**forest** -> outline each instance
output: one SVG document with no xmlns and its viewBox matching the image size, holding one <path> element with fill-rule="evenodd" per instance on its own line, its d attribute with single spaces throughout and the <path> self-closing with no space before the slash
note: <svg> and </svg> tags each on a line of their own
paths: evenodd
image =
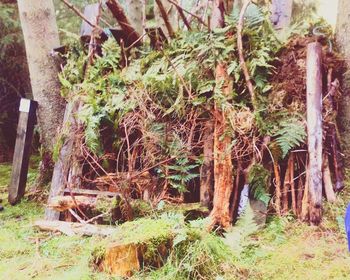
<svg viewBox="0 0 350 280">
<path fill-rule="evenodd" d="M 349 217 L 345 210 L 350 202 L 350 98 L 350 21 L 350 3 L 345 0 L 330 1 L 318 0 L 99 0 L 92 1 L 73 0 L 0 0 L 0 273 L 2 279 L 334 279 L 350 279 Z"/>
</svg>

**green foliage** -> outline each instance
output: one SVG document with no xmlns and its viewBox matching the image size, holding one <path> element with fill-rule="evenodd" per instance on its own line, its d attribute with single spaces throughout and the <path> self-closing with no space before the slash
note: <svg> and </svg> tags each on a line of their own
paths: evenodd
<svg viewBox="0 0 350 280">
<path fill-rule="evenodd" d="M 168 180 L 172 188 L 176 189 L 177 190 L 182 193 L 186 191 L 186 185 L 192 180 L 200 176 L 197 172 L 196 174 L 196 168 L 198 168 L 200 164 L 192 164 L 190 163 L 188 158 L 180 158 L 178 159 L 177 159 L 174 165 L 168 165 L 163 167 L 167 170 L 167 171 L 160 169 L 159 168 L 160 177 L 162 177 Z"/>
<path fill-rule="evenodd" d="M 291 119 L 285 120 L 280 122 L 280 129 L 275 133 L 274 137 L 282 152 L 282 158 L 283 158 L 287 155 L 290 150 L 300 145 L 305 142 L 306 136 L 306 131 L 304 126 L 302 122 L 297 119 L 289 118 Z"/>
<path fill-rule="evenodd" d="M 270 185 L 270 181 L 271 173 L 260 164 L 255 164 L 250 170 L 249 174 L 248 175 L 248 181 L 252 198 L 259 200 L 260 200 L 265 203 L 266 207 L 267 206 L 271 198 L 268 191 Z"/>
</svg>

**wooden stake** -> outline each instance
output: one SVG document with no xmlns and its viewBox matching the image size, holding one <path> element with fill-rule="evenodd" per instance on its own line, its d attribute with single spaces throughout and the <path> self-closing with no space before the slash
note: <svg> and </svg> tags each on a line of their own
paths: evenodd
<svg viewBox="0 0 350 280">
<path fill-rule="evenodd" d="M 291 153 L 288 164 L 290 172 L 290 186 L 291 190 L 292 206 L 292 210 L 294 215 L 297 215 L 297 207 L 296 192 L 295 188 L 294 171 L 294 155 L 295 154 Z"/>
<path fill-rule="evenodd" d="M 276 161 L 273 163 L 274 169 L 275 180 L 275 184 L 276 192 L 275 190 L 276 195 L 275 204 L 275 208 L 277 215 L 281 215 L 281 195 L 282 197 L 281 190 L 281 181 L 279 167 L 278 163 Z"/>
<path fill-rule="evenodd" d="M 323 143 L 322 134 L 322 68 L 322 45 L 318 42 L 308 44 L 307 49 L 307 120 L 308 140 L 309 170 L 310 174 L 309 179 L 310 207 L 310 220 L 311 224 L 317 225 L 321 222 L 322 190 L 322 147 Z"/>
<path fill-rule="evenodd" d="M 302 202 L 301 210 L 301 214 L 300 216 L 303 222 L 304 221 L 308 221 L 309 219 L 309 169 L 307 166 L 306 173 L 306 177 L 304 191 Z"/>
<path fill-rule="evenodd" d="M 329 165 L 328 155 L 325 154 L 323 158 L 323 178 L 324 186 L 326 197 L 329 202 L 335 202 L 336 200 L 336 198 L 333 187 Z"/>
<path fill-rule="evenodd" d="M 9 193 L 8 200 L 11 205 L 18 203 L 24 195 L 27 181 L 27 177 L 29 164 L 29 160 L 34 127 L 36 120 L 36 114 L 37 102 L 22 98 L 20 102 L 20 106 L 19 111 L 20 111 L 18 124 L 16 141 L 14 154 L 13 159 L 12 171 L 11 180 L 8 190 Z"/>
</svg>

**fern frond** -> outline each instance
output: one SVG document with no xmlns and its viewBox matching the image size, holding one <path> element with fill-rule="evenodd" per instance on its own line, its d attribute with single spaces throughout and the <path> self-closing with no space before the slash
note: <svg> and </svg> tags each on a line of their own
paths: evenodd
<svg viewBox="0 0 350 280">
<path fill-rule="evenodd" d="M 278 144 L 281 149 L 282 153 L 282 158 L 283 158 L 288 154 L 290 150 L 298 146 L 304 142 L 306 138 L 306 131 L 304 126 L 302 122 L 296 119 L 289 119 L 289 120 L 281 122 L 280 124 L 280 128 L 274 135 L 276 143 Z"/>
</svg>

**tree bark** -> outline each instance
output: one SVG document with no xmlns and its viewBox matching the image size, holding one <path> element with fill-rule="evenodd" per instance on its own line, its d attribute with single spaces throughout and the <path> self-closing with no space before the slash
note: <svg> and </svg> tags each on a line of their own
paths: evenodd
<svg viewBox="0 0 350 280">
<path fill-rule="evenodd" d="M 210 202 L 212 198 L 213 174 L 213 124 L 211 120 L 209 120 L 206 125 L 203 138 L 203 149 L 204 161 L 201 167 L 200 174 L 200 201 L 202 206 L 209 207 Z"/>
<path fill-rule="evenodd" d="M 61 126 L 63 120 L 64 110 L 64 101 L 60 94 L 60 84 L 58 78 L 58 68 L 53 57 L 49 55 L 53 49 L 59 47 L 60 45 L 54 7 L 52 0 L 39 0 L 35 1 L 17 0 L 25 44 L 30 75 L 32 90 L 34 98 L 38 103 L 38 122 L 40 130 L 41 140 L 43 146 L 46 151 L 51 151 L 57 134 L 57 128 Z"/>
<path fill-rule="evenodd" d="M 293 4 L 293 0 L 272 0 L 270 9 L 271 11 L 271 21 L 275 29 L 279 31 L 282 31 L 289 27 L 291 21 Z"/>
<path fill-rule="evenodd" d="M 339 105 L 339 125 L 340 131 L 342 138 L 342 149 L 345 156 L 345 161 L 346 167 L 350 167 L 350 70 L 350 35 L 349 37 L 350 29 L 350 1 L 346 0 L 339 0 L 338 9 L 338 13 L 336 29 L 336 42 L 340 50 L 343 54 L 346 65 L 348 71 L 344 72 L 342 84 L 343 94 L 342 99 Z"/>
<path fill-rule="evenodd" d="M 143 0 L 126 0 L 126 4 L 128 17 L 133 25 L 135 29 L 138 34 L 143 34 Z"/>
<path fill-rule="evenodd" d="M 317 225 L 321 222 L 322 190 L 322 159 L 323 141 L 322 134 L 323 136 L 322 119 L 322 47 L 320 43 L 317 42 L 308 44 L 307 51 L 307 119 L 308 141 L 309 165 L 310 174 L 309 179 L 310 209 L 310 223 Z"/>
<path fill-rule="evenodd" d="M 231 149 L 232 137 L 228 132 L 229 129 L 227 123 L 227 112 L 220 108 L 220 104 L 215 103 L 213 112 L 214 116 L 214 187 L 213 208 L 210 214 L 211 222 L 209 228 L 210 230 L 217 226 L 227 229 L 231 226 L 230 207 L 230 199 L 233 187 L 233 168 L 231 154 Z M 220 86 L 223 95 L 227 97 L 231 94 L 233 87 L 233 83 L 232 79 L 227 72 L 227 65 L 222 62 L 218 62 L 215 72 L 216 78 L 216 86 Z M 224 4 L 223 0 L 214 0 L 213 5 L 211 28 L 224 27 Z"/>
</svg>

